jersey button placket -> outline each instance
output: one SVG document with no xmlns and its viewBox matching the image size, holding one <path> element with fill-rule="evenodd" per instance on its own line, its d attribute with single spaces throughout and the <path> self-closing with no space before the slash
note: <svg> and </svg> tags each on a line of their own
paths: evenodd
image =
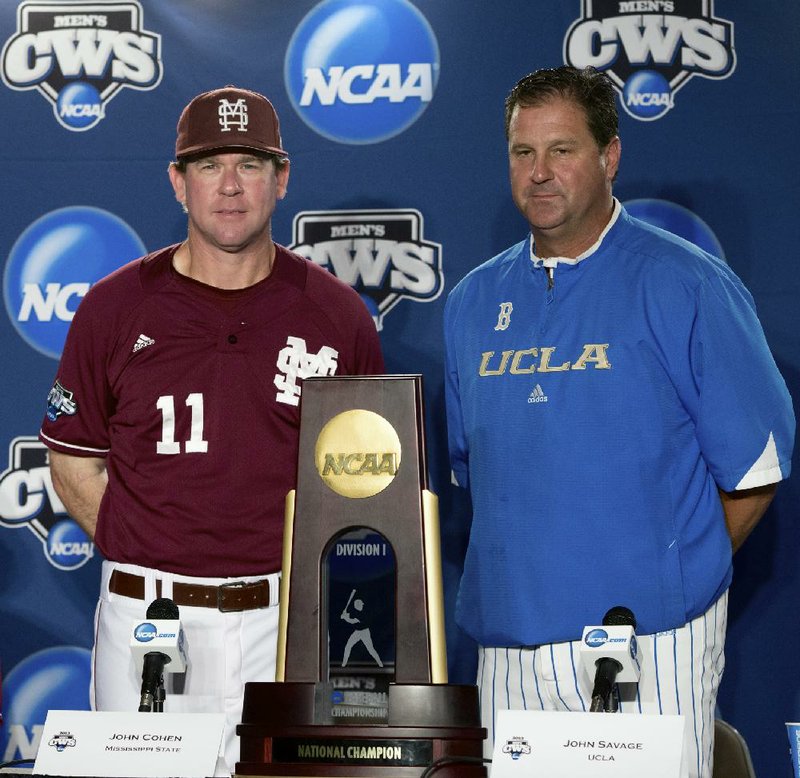
<svg viewBox="0 0 800 778">
<path fill-rule="evenodd" d="M 552 311 L 551 306 L 555 298 L 555 284 L 550 282 L 549 274 L 546 268 L 541 267 L 536 269 L 540 272 L 539 280 L 543 281 L 545 289 L 544 302 L 541 313 L 539 332 L 541 334 L 546 333 L 549 323 L 550 315 Z"/>
<path fill-rule="evenodd" d="M 244 341 L 242 339 L 243 333 L 247 326 L 247 322 L 236 320 L 232 321 L 228 321 L 227 325 L 224 325 L 220 334 L 220 348 L 227 351 L 237 351 L 241 349 Z"/>
</svg>

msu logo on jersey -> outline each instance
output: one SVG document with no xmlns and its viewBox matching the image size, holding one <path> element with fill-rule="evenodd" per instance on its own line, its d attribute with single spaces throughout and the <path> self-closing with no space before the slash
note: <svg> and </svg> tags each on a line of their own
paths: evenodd
<svg viewBox="0 0 800 778">
<path fill-rule="evenodd" d="M 150 91 L 160 83 L 162 75 L 160 35 L 142 28 L 142 7 L 137 1 L 106 3 L 22 2 L 17 9 L 17 32 L 7 40 L 3 48 L 1 74 L 5 85 L 16 90 L 36 89 L 52 104 L 57 121 L 68 130 L 78 132 L 91 129 L 105 117 L 105 105 L 124 87 Z"/>
<path fill-rule="evenodd" d="M 428 303 L 440 295 L 444 287 L 441 244 L 423 239 L 423 217 L 419 211 L 411 209 L 392 210 L 328 211 L 301 212 L 294 218 L 292 250 L 328 270 L 359 293 L 369 309 L 378 330 L 382 329 L 384 316 L 404 298 Z"/>
<path fill-rule="evenodd" d="M 714 16 L 713 0 L 583 0 L 582 17 L 572 24 L 564 39 L 564 62 L 578 68 L 592 66 L 608 74 L 620 94 L 623 107 L 627 113 L 638 120 L 649 121 L 659 119 L 674 107 L 674 94 L 695 75 L 713 79 L 725 79 L 733 73 L 736 63 L 733 41 L 734 23 Z"/>
</svg>

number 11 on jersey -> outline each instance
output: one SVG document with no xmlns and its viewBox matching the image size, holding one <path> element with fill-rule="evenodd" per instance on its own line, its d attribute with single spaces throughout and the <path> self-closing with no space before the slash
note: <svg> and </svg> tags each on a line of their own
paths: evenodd
<svg viewBox="0 0 800 778">
<path fill-rule="evenodd" d="M 164 395 L 159 397 L 156 404 L 162 415 L 162 428 L 161 439 L 157 444 L 157 454 L 172 455 L 181 453 L 181 443 L 175 440 L 175 408 L 174 395 Z M 203 439 L 204 425 L 204 418 L 203 397 L 202 393 L 191 393 L 186 397 L 185 404 L 191 411 L 190 439 L 184 442 L 184 453 L 206 453 L 208 449 L 208 442 Z"/>
</svg>

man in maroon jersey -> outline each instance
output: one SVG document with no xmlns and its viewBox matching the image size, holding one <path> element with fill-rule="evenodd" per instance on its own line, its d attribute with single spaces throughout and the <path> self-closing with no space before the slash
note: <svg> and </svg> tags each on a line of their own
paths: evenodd
<svg viewBox="0 0 800 778">
<path fill-rule="evenodd" d="M 169 597 L 179 606 L 190 662 L 182 690 L 168 693 L 165 711 L 226 712 L 225 756 L 231 771 L 239 756 L 235 727 L 240 718 L 244 682 L 274 679 L 284 501 L 295 480 L 301 379 L 312 376 L 383 373 L 383 363 L 374 322 L 357 294 L 327 271 L 272 242 L 271 217 L 277 201 L 285 196 L 290 169 L 273 106 L 262 94 L 228 87 L 199 95 L 185 107 L 178 124 L 176 159 L 168 171 L 175 195 L 188 215 L 188 239 L 128 264 L 94 285 L 81 303 L 70 329 L 39 438 L 49 447 L 53 483 L 68 512 L 95 541 L 105 557 L 97 614 L 91 699 L 97 710 L 136 710 L 140 686 L 128 644 L 130 628 L 156 597 Z"/>
</svg>

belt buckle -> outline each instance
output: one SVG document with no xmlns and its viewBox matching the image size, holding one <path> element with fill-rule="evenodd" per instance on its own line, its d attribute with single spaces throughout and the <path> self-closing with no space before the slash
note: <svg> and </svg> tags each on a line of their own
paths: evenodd
<svg viewBox="0 0 800 778">
<path fill-rule="evenodd" d="M 243 588 L 249 584 L 244 581 L 236 581 L 219 585 L 217 589 L 217 607 L 220 612 L 240 612 L 245 610 L 244 606 L 240 604 L 240 607 L 223 607 L 223 591 L 228 589 Z"/>
</svg>

